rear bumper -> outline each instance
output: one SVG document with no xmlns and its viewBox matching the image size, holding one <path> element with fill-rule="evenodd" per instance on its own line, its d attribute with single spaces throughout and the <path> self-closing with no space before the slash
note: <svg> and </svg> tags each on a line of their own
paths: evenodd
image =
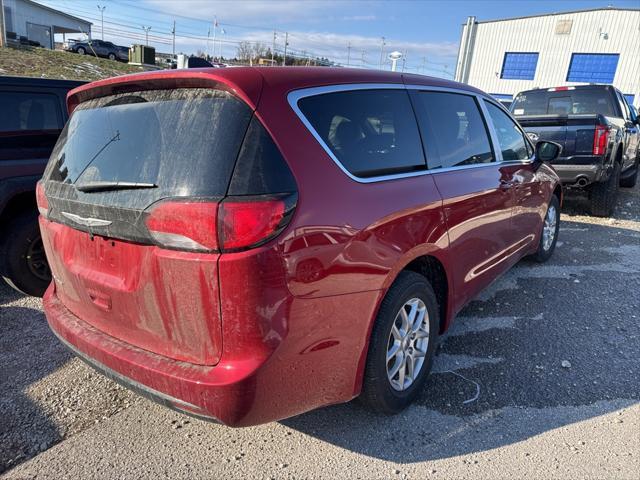
<svg viewBox="0 0 640 480">
<path fill-rule="evenodd" d="M 601 165 L 582 165 L 560 164 L 553 164 L 554 169 L 558 175 L 563 185 L 568 186 L 577 186 L 582 187 L 592 183 L 600 181 L 606 173 L 606 169 Z"/>
<path fill-rule="evenodd" d="M 256 411 L 253 399 L 256 393 L 256 374 L 262 362 L 247 359 L 244 365 L 233 366 L 220 364 L 215 367 L 201 366 L 173 360 L 130 345 L 101 332 L 75 316 L 60 302 L 55 293 L 55 286 L 53 282 L 43 297 L 44 310 L 50 327 L 59 339 L 78 356 L 100 372 L 142 395 L 168 407 L 202 418 L 219 421 L 231 426 L 241 426 L 260 423 L 271 420 L 267 411 Z"/>
</svg>

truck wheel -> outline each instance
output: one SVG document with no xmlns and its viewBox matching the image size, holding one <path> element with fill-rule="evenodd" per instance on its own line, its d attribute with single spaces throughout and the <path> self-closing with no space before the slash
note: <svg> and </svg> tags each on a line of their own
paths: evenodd
<svg viewBox="0 0 640 480">
<path fill-rule="evenodd" d="M 537 252 L 530 257 L 541 263 L 547 261 L 552 255 L 555 249 L 558 237 L 560 224 L 560 205 L 558 197 L 552 195 L 543 224 L 538 247 Z"/>
<path fill-rule="evenodd" d="M 620 179 L 620 171 L 621 167 L 620 162 L 616 161 L 609 177 L 606 181 L 597 183 L 591 186 L 589 194 L 591 206 L 591 213 L 596 216 L 604 217 L 608 217 L 612 215 L 618 195 Z"/>
<path fill-rule="evenodd" d="M 108 55 L 108 59 L 113 61 L 116 60 L 116 55 L 113 53 L 109 53 Z"/>
<path fill-rule="evenodd" d="M 76 51 L 78 54 L 83 55 L 87 52 L 86 51 L 83 47 L 78 47 Z"/>
<path fill-rule="evenodd" d="M 26 213 L 15 218 L 7 224 L 5 229 L 6 235 L 1 241 L 2 261 L 2 275 L 5 281 L 15 289 L 28 295 L 42 296 L 51 281 L 51 273 L 46 259 L 39 228 L 36 213 Z"/>
<path fill-rule="evenodd" d="M 632 188 L 636 185 L 639 172 L 640 168 L 640 157 L 636 158 L 635 166 L 631 175 L 621 179 L 620 182 L 620 187 L 627 188 Z"/>
<path fill-rule="evenodd" d="M 360 399 L 371 410 L 388 414 L 398 413 L 409 405 L 419 394 L 427 378 L 432 365 L 439 329 L 439 310 L 435 294 L 429 282 L 420 274 L 412 272 L 402 272 L 391 287 L 383 300 L 372 331 Z"/>
</svg>

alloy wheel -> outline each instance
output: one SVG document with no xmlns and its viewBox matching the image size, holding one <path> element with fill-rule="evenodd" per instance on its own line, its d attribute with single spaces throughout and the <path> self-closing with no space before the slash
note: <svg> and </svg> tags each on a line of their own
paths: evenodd
<svg viewBox="0 0 640 480">
<path fill-rule="evenodd" d="M 418 377 L 423 367 L 429 344 L 429 320 L 427 308 L 424 302 L 418 298 L 412 298 L 402 306 L 396 316 L 389 335 L 386 358 L 386 368 L 388 379 L 393 389 L 403 391 L 410 387 Z"/>
</svg>

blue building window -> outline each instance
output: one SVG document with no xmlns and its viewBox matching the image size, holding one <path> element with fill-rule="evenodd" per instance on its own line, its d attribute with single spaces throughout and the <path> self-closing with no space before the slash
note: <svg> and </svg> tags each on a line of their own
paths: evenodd
<svg viewBox="0 0 640 480">
<path fill-rule="evenodd" d="M 619 54 L 597 54 L 575 53 L 572 56 L 567 77 L 567 81 L 576 82 L 599 83 L 605 83 L 609 84 L 613 83 L 614 78 L 619 58 Z"/>
<path fill-rule="evenodd" d="M 635 99 L 635 95 L 633 94 L 624 94 L 624 96 L 626 100 L 629 105 L 633 105 L 634 99 Z"/>
<path fill-rule="evenodd" d="M 533 80 L 535 75 L 539 53 L 506 52 L 504 57 L 501 75 L 502 80 L 503 79 Z"/>
</svg>

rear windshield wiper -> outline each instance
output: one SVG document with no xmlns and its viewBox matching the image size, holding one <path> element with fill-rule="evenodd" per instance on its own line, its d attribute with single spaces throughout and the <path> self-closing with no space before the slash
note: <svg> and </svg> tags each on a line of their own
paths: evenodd
<svg viewBox="0 0 640 480">
<path fill-rule="evenodd" d="M 157 185 L 152 183 L 145 183 L 121 181 L 99 181 L 95 182 L 90 182 L 79 185 L 75 185 L 75 187 L 78 191 L 85 192 L 94 192 L 109 191 L 131 189 L 138 189 L 157 188 Z"/>
</svg>

